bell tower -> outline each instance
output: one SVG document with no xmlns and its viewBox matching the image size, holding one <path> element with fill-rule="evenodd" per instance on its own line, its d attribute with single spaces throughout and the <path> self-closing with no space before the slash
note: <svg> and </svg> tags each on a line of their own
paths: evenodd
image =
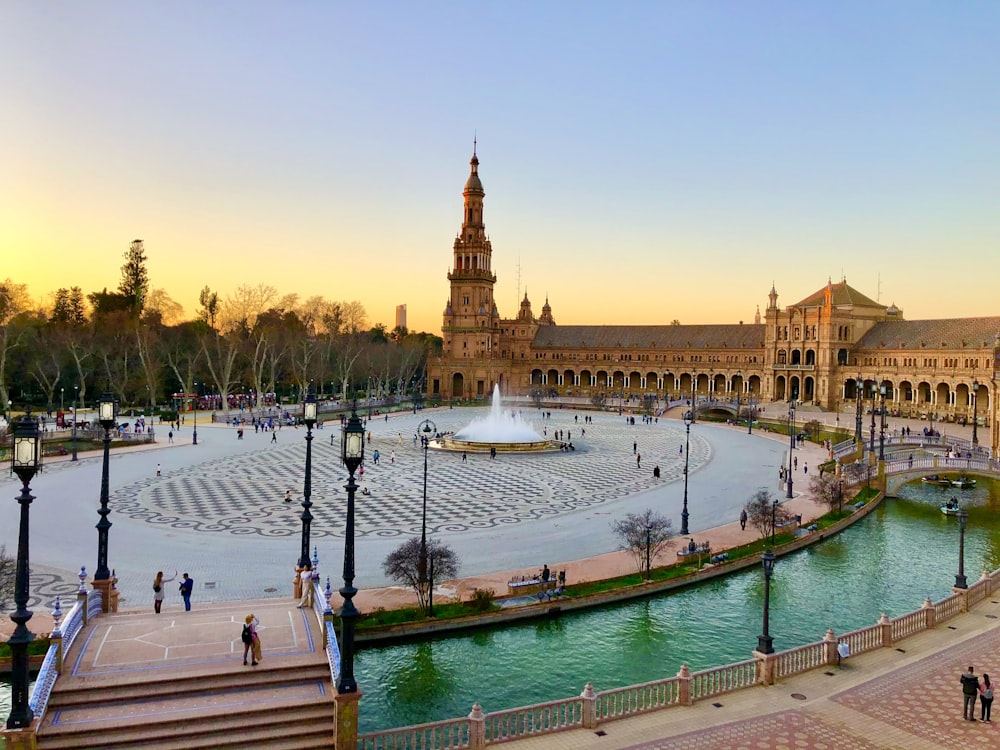
<svg viewBox="0 0 1000 750">
<path fill-rule="evenodd" d="M 462 225 L 453 245 L 453 265 L 447 276 L 450 282 L 450 297 L 443 316 L 444 357 L 455 360 L 492 358 L 500 318 L 493 297 L 496 278 L 491 269 L 492 255 L 491 243 L 486 233 L 483 215 L 484 189 L 478 174 L 479 162 L 474 141 L 474 152 L 470 162 L 470 173 L 463 191 L 464 200 Z"/>
</svg>

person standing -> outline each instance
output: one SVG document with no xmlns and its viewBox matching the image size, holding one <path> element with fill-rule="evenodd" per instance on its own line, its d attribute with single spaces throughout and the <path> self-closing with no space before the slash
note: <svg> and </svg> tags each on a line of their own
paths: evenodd
<svg viewBox="0 0 1000 750">
<path fill-rule="evenodd" d="M 748 518 L 748 514 L 745 508 L 741 510 L 740 519 L 741 530 L 745 531 Z"/>
<path fill-rule="evenodd" d="M 272 427 L 271 438 L 271 443 L 273 444 L 277 443 L 276 432 Z"/>
<path fill-rule="evenodd" d="M 182 581 L 179 587 L 180 592 L 183 599 L 186 611 L 190 611 L 191 607 L 190 600 L 193 589 L 194 582 L 186 572 L 182 576 Z"/>
<path fill-rule="evenodd" d="M 991 722 L 990 714 L 991 710 L 991 705 L 993 701 L 993 688 L 988 674 L 984 673 L 983 677 L 983 681 L 980 687 L 980 693 L 981 713 L 980 720 L 984 722 Z"/>
<path fill-rule="evenodd" d="M 176 570 L 173 577 L 165 579 L 162 571 L 157 571 L 153 584 L 154 598 L 154 610 L 157 614 L 161 613 L 161 609 L 164 598 L 164 584 L 171 582 L 176 578 L 177 573 Z"/>
<path fill-rule="evenodd" d="M 307 563 L 306 565 L 301 567 L 299 575 L 300 576 L 301 596 L 298 608 L 313 608 L 314 594 L 312 580 L 311 564 Z"/>
<path fill-rule="evenodd" d="M 980 686 L 978 677 L 975 675 L 973 666 L 969 666 L 967 673 L 960 675 L 960 681 L 962 686 L 963 696 L 963 720 L 975 721 L 975 704 Z"/>
<path fill-rule="evenodd" d="M 260 658 L 260 645 L 259 636 L 257 630 L 259 623 L 252 613 L 246 616 L 242 632 L 241 639 L 244 645 L 243 664 L 247 666 L 247 657 L 250 653 L 253 667 L 257 665 Z"/>
</svg>

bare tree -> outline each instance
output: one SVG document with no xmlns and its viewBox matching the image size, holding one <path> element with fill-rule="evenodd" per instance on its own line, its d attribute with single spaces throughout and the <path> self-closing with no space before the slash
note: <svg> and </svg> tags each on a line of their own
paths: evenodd
<svg viewBox="0 0 1000 750">
<path fill-rule="evenodd" d="M 429 613 L 430 593 L 435 583 L 455 578 L 459 568 L 458 558 L 454 551 L 442 542 L 429 538 L 426 543 L 427 563 L 427 575 L 430 587 L 421 580 L 421 539 L 414 537 L 405 542 L 387 556 L 382 565 L 384 574 L 391 579 L 412 589 L 417 595 L 419 608 L 425 613 Z"/>
<path fill-rule="evenodd" d="M 14 592 L 16 568 L 16 561 L 12 558 L 6 555 L 5 547 L 0 545 L 0 611 L 4 611 Z"/>
<path fill-rule="evenodd" d="M 762 538 L 773 535 L 775 524 L 782 524 L 791 518 L 791 513 L 784 507 L 780 505 L 767 489 L 761 488 L 749 498 L 744 507 L 747 514 L 749 523 L 758 530 Z"/>
<path fill-rule="evenodd" d="M 844 496 L 844 483 L 842 479 L 832 475 L 826 474 L 813 476 L 810 480 L 810 488 L 814 501 L 827 506 L 831 511 L 835 510 L 839 512 L 842 508 Z"/>
<path fill-rule="evenodd" d="M 620 539 L 620 549 L 630 552 L 638 570 L 645 570 L 648 579 L 651 565 L 658 555 L 668 547 L 674 534 L 671 520 L 649 508 L 641 513 L 628 513 L 624 519 L 615 520 L 611 522 L 612 531 Z"/>
</svg>

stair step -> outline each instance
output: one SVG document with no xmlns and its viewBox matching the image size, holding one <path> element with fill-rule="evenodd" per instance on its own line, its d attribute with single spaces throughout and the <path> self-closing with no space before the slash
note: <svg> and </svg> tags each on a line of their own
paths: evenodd
<svg viewBox="0 0 1000 750">
<path fill-rule="evenodd" d="M 258 745 L 279 748 L 278 741 L 285 741 L 288 747 L 331 747 L 334 728 L 334 704 L 331 696 L 325 699 L 308 703 L 293 701 L 282 705 L 270 704 L 265 709 L 235 710 L 232 706 L 214 707 L 206 712 L 174 712 L 171 716 L 148 714 L 123 719 L 95 720 L 88 729 L 78 725 L 46 726 L 38 737 L 38 750 L 55 750 L 92 747 L 108 748 L 153 747 L 168 750 L 187 750 L 192 748 L 243 747 Z"/>
</svg>

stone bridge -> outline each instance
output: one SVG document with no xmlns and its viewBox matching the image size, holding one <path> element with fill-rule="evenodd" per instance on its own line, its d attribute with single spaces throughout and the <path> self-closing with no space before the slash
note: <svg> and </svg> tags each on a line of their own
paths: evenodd
<svg viewBox="0 0 1000 750">
<path fill-rule="evenodd" d="M 886 495 L 892 495 L 904 484 L 927 475 L 939 473 L 960 474 L 964 476 L 1000 478 L 1000 464 L 996 459 L 984 458 L 947 458 L 943 456 L 934 456 L 928 458 L 895 460 L 885 462 L 886 484 Z"/>
</svg>

